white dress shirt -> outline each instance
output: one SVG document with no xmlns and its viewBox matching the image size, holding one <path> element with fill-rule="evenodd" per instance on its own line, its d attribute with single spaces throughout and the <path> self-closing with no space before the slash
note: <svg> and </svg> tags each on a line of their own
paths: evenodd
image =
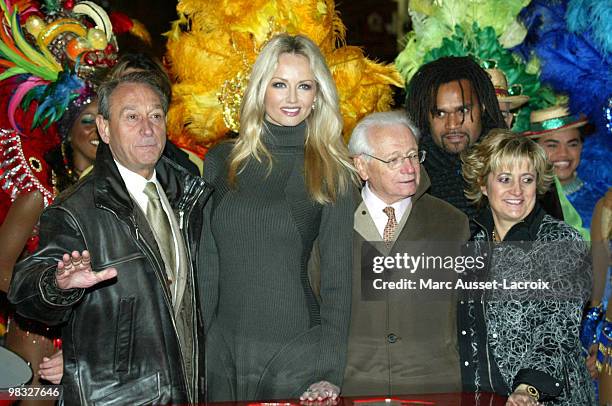
<svg viewBox="0 0 612 406">
<path fill-rule="evenodd" d="M 379 233 L 382 240 L 385 227 L 388 221 L 388 216 L 383 210 L 385 208 L 390 206 L 394 208 L 396 220 L 399 225 L 402 221 L 403 217 L 411 203 L 411 196 L 389 205 L 382 200 L 369 188 L 369 184 L 367 181 L 361 192 L 362 198 Z"/>
<path fill-rule="evenodd" d="M 172 221 L 170 221 L 170 214 L 173 215 L 168 200 L 164 191 L 156 178 L 156 173 L 154 169 L 151 179 L 148 180 L 142 176 L 130 170 L 115 160 L 117 166 L 129 193 L 146 215 L 149 200 L 147 196 L 144 192 L 147 183 L 152 182 L 156 185 L 162 206 L 165 212 L 168 217 L 173 235 L 175 260 L 175 264 L 178 266 L 179 261 L 176 231 L 172 225 Z M 173 269 L 175 275 L 179 269 Z"/>
</svg>

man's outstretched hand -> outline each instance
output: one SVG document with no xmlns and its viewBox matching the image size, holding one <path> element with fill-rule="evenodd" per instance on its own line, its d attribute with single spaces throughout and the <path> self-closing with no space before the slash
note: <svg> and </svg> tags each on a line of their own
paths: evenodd
<svg viewBox="0 0 612 406">
<path fill-rule="evenodd" d="M 89 251 L 85 250 L 81 253 L 74 251 L 70 254 L 66 253 L 63 255 L 62 260 L 58 261 L 56 272 L 56 281 L 57 285 L 60 289 L 87 288 L 92 286 L 100 282 L 113 278 L 117 276 L 117 270 L 111 267 L 98 272 L 94 272 L 91 267 L 91 259 Z"/>
</svg>

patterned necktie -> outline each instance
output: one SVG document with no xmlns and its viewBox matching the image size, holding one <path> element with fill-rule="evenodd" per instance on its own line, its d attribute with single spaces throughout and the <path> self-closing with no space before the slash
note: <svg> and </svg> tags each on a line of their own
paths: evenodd
<svg viewBox="0 0 612 406">
<path fill-rule="evenodd" d="M 169 262 L 166 264 L 169 271 L 168 278 L 170 282 L 174 281 L 175 265 L 174 243 L 172 231 L 168 218 L 163 208 L 156 186 L 154 182 L 147 182 L 144 192 L 149 200 L 147 207 L 146 216 L 153 231 L 164 260 Z"/>
<path fill-rule="evenodd" d="M 383 233 L 383 239 L 387 246 L 390 246 L 393 241 L 394 234 L 397 226 L 397 222 L 395 216 L 395 211 L 393 207 L 389 206 L 383 209 L 383 212 L 388 216 L 388 220 Z"/>
</svg>

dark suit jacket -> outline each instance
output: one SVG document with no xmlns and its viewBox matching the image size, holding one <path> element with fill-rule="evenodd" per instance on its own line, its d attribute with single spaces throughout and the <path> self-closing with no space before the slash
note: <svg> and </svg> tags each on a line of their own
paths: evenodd
<svg viewBox="0 0 612 406">
<path fill-rule="evenodd" d="M 363 201 L 359 199 L 361 203 L 355 212 L 352 307 L 347 364 L 342 391 L 346 396 L 377 395 L 395 395 L 399 394 L 461 391 L 461 380 L 457 345 L 456 314 L 456 296 L 452 290 L 433 298 L 426 290 L 417 294 L 408 290 L 383 292 L 376 301 L 362 299 L 362 283 L 364 283 L 361 267 L 363 246 L 374 238 L 381 239 Z M 422 247 L 427 253 L 432 248 L 446 251 L 451 247 L 457 254 L 461 244 L 469 239 L 468 219 L 462 212 L 442 200 L 425 193 L 430 184 L 426 171 L 421 167 L 421 179 L 416 194 L 412 197 L 411 208 L 400 222 L 396 240 L 388 253 L 394 256 L 398 253 L 416 255 L 420 253 Z M 428 274 L 422 273 L 413 275 L 412 279 L 426 278 Z M 379 243 L 378 248 L 385 252 L 384 244 Z"/>
</svg>

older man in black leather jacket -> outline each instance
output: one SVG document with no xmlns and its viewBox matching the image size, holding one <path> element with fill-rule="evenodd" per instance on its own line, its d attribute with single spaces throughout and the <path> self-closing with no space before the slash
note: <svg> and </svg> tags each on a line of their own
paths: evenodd
<svg viewBox="0 0 612 406">
<path fill-rule="evenodd" d="M 175 163 L 161 155 L 165 141 L 165 119 L 167 100 L 149 73 L 133 73 L 106 84 L 99 91 L 101 116 L 97 120 L 101 140 L 93 172 L 61 196 L 42 215 L 40 225 L 40 244 L 37 252 L 16 266 L 9 295 L 19 314 L 50 324 L 63 326 L 64 398 L 67 404 L 144 404 L 197 403 L 203 388 L 199 382 L 203 368 L 198 337 L 202 329 L 198 301 L 195 264 L 192 260 L 202 227 L 201 213 L 211 190 L 201 178 L 194 177 Z M 150 220 L 149 207 L 154 205 L 142 194 L 145 183 L 154 183 L 167 219 L 166 228 L 174 241 L 164 245 L 159 226 Z"/>
</svg>

